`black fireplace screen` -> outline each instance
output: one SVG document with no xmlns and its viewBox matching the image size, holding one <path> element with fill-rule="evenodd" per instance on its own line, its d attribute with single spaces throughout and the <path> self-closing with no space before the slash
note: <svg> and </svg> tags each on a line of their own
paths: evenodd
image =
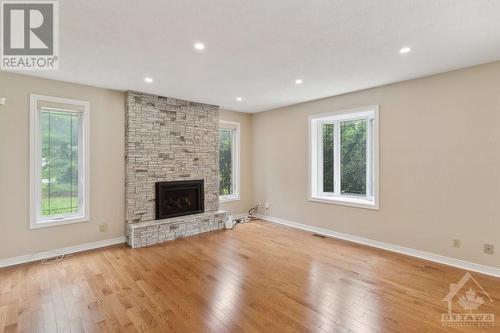
<svg viewBox="0 0 500 333">
<path fill-rule="evenodd" d="M 204 180 L 189 180 L 187 181 L 180 181 L 158 182 L 155 184 L 156 196 L 156 219 L 162 219 L 204 212 Z"/>
</svg>

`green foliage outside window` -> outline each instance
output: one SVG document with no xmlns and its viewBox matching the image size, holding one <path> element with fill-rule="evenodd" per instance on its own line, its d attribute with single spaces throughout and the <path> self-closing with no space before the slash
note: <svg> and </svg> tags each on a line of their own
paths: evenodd
<svg viewBox="0 0 500 333">
<path fill-rule="evenodd" d="M 342 122 L 340 127 L 341 145 L 341 193 L 345 194 L 366 195 L 366 148 L 367 122 L 364 120 Z"/>
<path fill-rule="evenodd" d="M 41 212 L 42 216 L 48 216 L 61 215 L 78 212 L 78 135 L 80 116 L 72 114 L 44 111 L 41 113 L 42 129 L 42 189 Z"/>
<path fill-rule="evenodd" d="M 219 195 L 228 195 L 233 194 L 232 177 L 232 157 L 233 135 L 233 130 L 229 129 L 221 128 L 219 131 L 219 138 L 220 148 L 219 157 L 220 179 Z"/>
<path fill-rule="evenodd" d="M 366 196 L 366 154 L 367 124 L 367 120 L 356 120 L 352 121 L 340 122 L 340 139 L 341 143 L 340 152 L 341 194 L 361 195 Z M 334 193 L 334 124 L 322 124 L 323 144 L 323 192 L 330 193 Z"/>
<path fill-rule="evenodd" d="M 334 124 L 322 124 L 323 142 L 323 192 L 334 192 L 334 141 L 333 137 L 334 133 Z"/>
</svg>

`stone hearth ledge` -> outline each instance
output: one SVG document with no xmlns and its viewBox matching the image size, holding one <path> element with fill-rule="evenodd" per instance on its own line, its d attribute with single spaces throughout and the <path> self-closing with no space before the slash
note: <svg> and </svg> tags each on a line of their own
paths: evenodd
<svg viewBox="0 0 500 333">
<path fill-rule="evenodd" d="M 188 215 L 166 219 L 127 224 L 127 244 L 133 248 L 145 247 L 184 237 L 190 236 L 211 231 L 223 229 L 229 213 L 222 210 L 211 211 L 198 214 Z"/>
</svg>

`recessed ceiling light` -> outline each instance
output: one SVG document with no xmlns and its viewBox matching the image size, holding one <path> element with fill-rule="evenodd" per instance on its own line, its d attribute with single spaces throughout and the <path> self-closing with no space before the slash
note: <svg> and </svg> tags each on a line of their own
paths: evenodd
<svg viewBox="0 0 500 333">
<path fill-rule="evenodd" d="M 205 49 L 205 45 L 202 43 L 199 42 L 194 44 L 194 48 L 197 50 L 201 50 L 200 51 Z"/>
<path fill-rule="evenodd" d="M 411 48 L 409 47 L 404 47 L 402 48 L 401 48 L 399 52 L 402 54 L 405 54 L 410 52 L 411 50 Z"/>
<path fill-rule="evenodd" d="M 297 84 L 302 84 L 303 82 L 303 80 L 301 79 L 296 79 L 295 82 Z"/>
<path fill-rule="evenodd" d="M 150 77 L 145 77 L 144 80 L 146 83 L 152 83 L 153 81 L 154 80 Z"/>
<path fill-rule="evenodd" d="M 237 97 L 236 100 L 237 101 L 239 102 L 242 101 L 242 97 Z"/>
</svg>

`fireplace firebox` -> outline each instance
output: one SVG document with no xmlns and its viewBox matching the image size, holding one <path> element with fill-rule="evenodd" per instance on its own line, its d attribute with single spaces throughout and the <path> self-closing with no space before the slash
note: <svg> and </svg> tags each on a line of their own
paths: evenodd
<svg viewBox="0 0 500 333">
<path fill-rule="evenodd" d="M 188 180 L 186 181 L 178 181 L 156 182 L 155 187 L 156 209 L 156 220 L 162 219 L 200 213 L 204 212 L 204 180 Z"/>
</svg>

